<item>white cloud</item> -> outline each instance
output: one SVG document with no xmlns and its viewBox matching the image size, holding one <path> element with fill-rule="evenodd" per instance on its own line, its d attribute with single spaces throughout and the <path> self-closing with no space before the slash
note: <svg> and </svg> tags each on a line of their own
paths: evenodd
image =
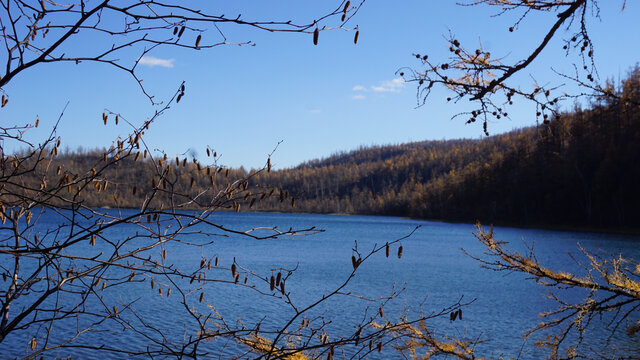
<svg viewBox="0 0 640 360">
<path fill-rule="evenodd" d="M 404 79 L 402 78 L 395 78 L 395 79 L 388 81 L 383 81 L 380 86 L 372 86 L 371 89 L 375 92 L 400 92 L 403 87 L 404 87 L 405 83 Z"/>
<path fill-rule="evenodd" d="M 145 66 L 154 67 L 158 66 L 168 68 L 173 68 L 174 66 L 174 59 L 163 59 L 150 56 L 144 56 L 139 60 L 139 64 Z"/>
<path fill-rule="evenodd" d="M 366 87 L 362 85 L 357 85 L 353 86 L 352 91 L 357 93 L 350 97 L 354 100 L 361 100 L 366 99 L 366 96 L 362 93 L 371 90 L 371 91 L 380 93 L 391 92 L 398 93 L 404 88 L 405 84 L 405 80 L 402 78 L 397 78 L 390 80 L 386 81 L 382 81 L 379 86 L 374 86 Z"/>
<path fill-rule="evenodd" d="M 321 113 L 321 110 L 319 109 L 312 109 L 308 111 L 311 113 Z"/>
</svg>

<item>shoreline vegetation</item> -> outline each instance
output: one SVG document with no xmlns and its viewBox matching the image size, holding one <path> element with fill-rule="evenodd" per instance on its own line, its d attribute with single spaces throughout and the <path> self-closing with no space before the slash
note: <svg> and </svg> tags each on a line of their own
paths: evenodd
<svg viewBox="0 0 640 360">
<path fill-rule="evenodd" d="M 585 109 L 576 104 L 572 110 L 535 126 L 475 140 L 424 141 L 398 145 L 363 147 L 354 151 L 339 153 L 324 159 L 308 161 L 293 168 L 277 170 L 265 169 L 254 173 L 243 168 L 233 169 L 216 166 L 216 152 L 206 150 L 213 159 L 213 165 L 205 166 L 195 159 L 162 157 L 160 162 L 169 172 L 168 177 L 157 178 L 156 164 L 145 151 L 103 168 L 108 150 L 81 150 L 58 154 L 46 170 L 49 181 L 72 182 L 68 177 L 84 168 L 97 172 L 98 179 L 86 184 L 74 184 L 82 189 L 82 204 L 89 207 L 138 208 L 153 191 L 153 200 L 145 206 L 157 209 L 188 209 L 194 206 L 211 203 L 239 181 L 241 189 L 249 191 L 222 210 L 394 216 L 452 222 L 493 224 L 506 226 L 594 232 L 640 233 L 640 185 L 640 137 L 640 66 L 635 66 L 620 84 L 608 86 L 618 96 L 596 98 Z"/>
</svg>

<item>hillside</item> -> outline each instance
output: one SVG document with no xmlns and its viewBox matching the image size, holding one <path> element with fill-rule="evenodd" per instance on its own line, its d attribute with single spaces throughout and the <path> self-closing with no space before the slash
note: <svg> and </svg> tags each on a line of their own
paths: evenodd
<svg viewBox="0 0 640 360">
<path fill-rule="evenodd" d="M 189 209 L 188 199 L 194 197 L 201 202 L 217 201 L 222 209 L 389 215 L 443 220 L 510 224 L 533 226 L 576 226 L 594 228 L 638 228 L 640 221 L 640 167 L 640 69 L 636 66 L 619 86 L 610 88 L 618 97 L 595 99 L 585 110 L 577 106 L 570 112 L 557 117 L 545 124 L 477 140 L 424 141 L 400 145 L 367 147 L 304 163 L 294 168 L 248 174 L 244 169 L 225 169 L 215 166 L 204 166 L 194 160 L 165 158 L 152 160 L 143 153 L 122 154 L 116 149 L 69 153 L 57 156 L 47 168 L 35 171 L 34 175 L 69 184 L 67 196 L 74 196 L 86 206 L 139 207 L 148 200 L 148 207 L 167 207 L 173 203 Z M 89 184 L 73 184 L 74 174 L 96 171 L 97 178 Z M 218 190 L 234 185 L 239 190 L 232 198 L 218 199 Z M 114 166 L 105 167 L 108 152 L 109 159 L 120 156 Z M 33 187 L 41 183 L 34 178 Z"/>
<path fill-rule="evenodd" d="M 640 71 L 636 66 L 618 88 L 610 88 L 618 97 L 595 99 L 586 110 L 576 106 L 573 111 L 554 118 L 549 123 L 479 140 L 429 141 L 403 145 L 365 148 L 306 163 L 295 168 L 258 177 L 262 183 L 277 184 L 299 196 L 298 211 L 378 214 L 461 221 L 477 221 L 542 226 L 575 226 L 599 228 L 618 227 L 639 227 L 640 171 L 637 166 L 640 155 Z"/>
</svg>

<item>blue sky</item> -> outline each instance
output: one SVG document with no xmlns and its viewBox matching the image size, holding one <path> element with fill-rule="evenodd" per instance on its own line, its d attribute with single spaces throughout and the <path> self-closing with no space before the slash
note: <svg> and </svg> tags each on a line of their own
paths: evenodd
<svg viewBox="0 0 640 360">
<path fill-rule="evenodd" d="M 455 1 L 434 0 L 398 1 L 368 0 L 349 25 L 360 27 L 360 42 L 353 45 L 353 32 L 338 30 L 321 32 L 318 46 L 313 45 L 311 35 L 271 33 L 230 25 L 221 28 L 229 40 L 234 42 L 253 41 L 257 46 L 226 46 L 200 51 L 165 48 L 155 49 L 139 71 L 147 90 L 159 99 L 168 99 L 182 82 L 186 81 L 186 95 L 180 103 L 173 106 L 148 132 L 146 140 L 150 147 L 164 149 L 170 156 L 191 151 L 203 156 L 208 145 L 222 155 L 219 162 L 230 167 L 262 168 L 268 154 L 282 141 L 272 160 L 276 167 L 291 167 L 304 161 L 368 145 L 392 144 L 430 139 L 483 138 L 481 124 L 465 125 L 463 120 L 449 118 L 469 105 L 445 103 L 446 91 L 436 91 L 425 106 L 417 107 L 415 86 L 400 81 L 395 71 L 405 66 L 418 67 L 413 53 L 429 54 L 431 60 L 446 60 L 449 54 L 445 37 L 450 31 L 471 48 L 480 42 L 495 55 L 505 56 L 505 62 L 517 60 L 537 45 L 543 36 L 545 27 L 555 20 L 552 15 L 535 17 L 511 34 L 507 29 L 517 19 L 513 16 L 491 17 L 496 9 L 457 6 Z M 128 132 L 126 125 L 102 124 L 101 114 L 106 109 L 117 112 L 134 124 L 141 124 L 155 110 L 129 75 L 106 65 L 82 64 L 44 64 L 24 72 L 3 89 L 10 97 L 10 103 L 0 113 L 0 122 L 21 124 L 40 119 L 41 127 L 24 135 L 37 143 L 57 119 L 65 104 L 69 103 L 58 131 L 65 149 L 108 147 L 115 138 Z M 600 1 L 601 21 L 591 17 L 588 24 L 595 48 L 595 57 L 601 79 L 623 76 L 640 58 L 640 48 L 636 46 L 640 3 L 629 2 L 621 13 L 622 1 Z M 270 2 L 243 1 L 222 3 L 226 11 L 242 12 L 244 18 L 310 20 L 339 3 L 330 1 L 314 2 L 286 1 Z M 550 70 L 573 71 L 556 40 L 519 78 L 524 86 L 530 84 L 532 76 L 541 82 L 560 82 Z M 518 102 L 510 112 L 511 118 L 491 123 L 488 128 L 493 134 L 535 124 L 535 113 L 530 104 Z M 69 44 L 66 51 L 73 52 L 92 46 L 90 38 Z M 214 29 L 203 34 L 205 39 L 218 36 Z M 5 150 L 9 151 L 13 145 L 5 142 Z M 132 61 L 137 52 L 130 51 Z"/>
</svg>

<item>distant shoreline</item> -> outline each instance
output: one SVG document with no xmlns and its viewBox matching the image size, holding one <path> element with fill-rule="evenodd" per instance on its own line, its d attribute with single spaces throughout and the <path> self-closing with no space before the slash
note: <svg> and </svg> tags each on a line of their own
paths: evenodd
<svg viewBox="0 0 640 360">
<path fill-rule="evenodd" d="M 640 235 L 640 228 L 605 228 L 565 225 L 551 225 L 547 224 L 529 225 L 516 224 L 505 222 L 500 222 L 488 223 L 480 222 L 480 225 L 487 227 L 494 226 L 522 229 L 533 229 L 572 232 L 596 233 L 607 234 L 634 235 Z M 296 212 L 291 212 L 272 210 L 251 210 L 247 211 L 243 210 L 238 213 L 264 213 L 287 214 L 333 215 L 336 216 L 360 216 L 383 217 L 389 217 L 445 223 L 463 224 L 474 225 L 479 222 L 472 222 L 442 219 L 433 219 L 377 214 L 339 213 L 339 212 L 332 213 L 310 212 L 306 211 Z M 95 207 L 100 209 L 125 210 L 136 210 L 136 208 L 124 207 L 118 208 L 107 206 Z M 218 209 L 217 212 L 234 213 L 234 210 Z M 187 210 L 197 211 L 197 209 L 190 208 L 180 209 Z"/>
</svg>

